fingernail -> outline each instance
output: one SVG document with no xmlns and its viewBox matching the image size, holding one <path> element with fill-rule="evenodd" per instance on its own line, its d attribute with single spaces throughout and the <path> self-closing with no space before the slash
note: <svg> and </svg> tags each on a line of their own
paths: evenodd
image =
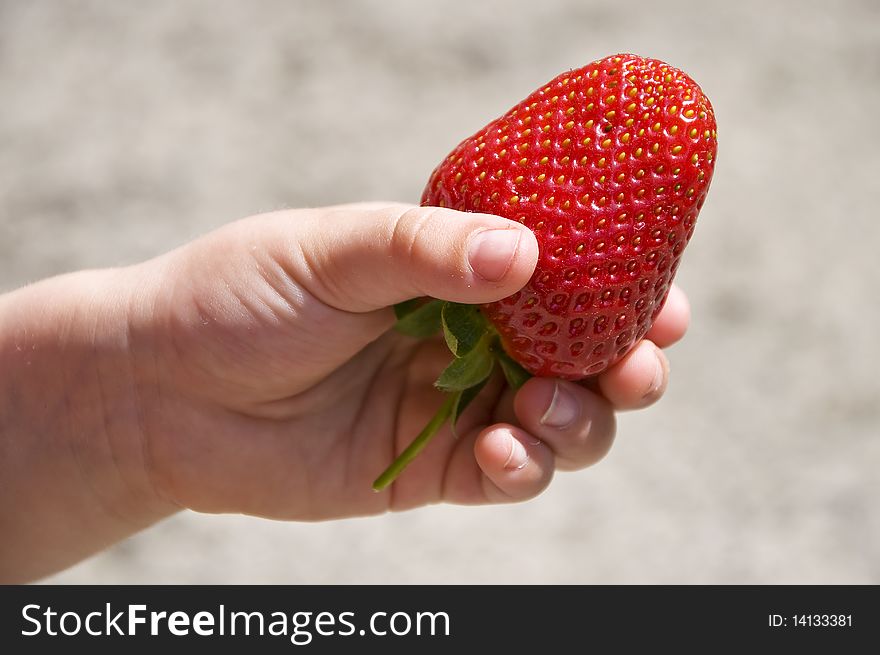
<svg viewBox="0 0 880 655">
<path fill-rule="evenodd" d="M 649 387 L 642 397 L 647 398 L 657 393 L 663 384 L 665 373 L 664 361 L 665 357 L 658 347 L 654 347 L 654 371 L 651 383 Z"/>
<path fill-rule="evenodd" d="M 509 269 L 516 253 L 521 237 L 521 231 L 517 229 L 491 229 L 478 232 L 471 237 L 468 252 L 468 258 L 472 269 L 480 277 L 488 281 L 498 281 L 502 279 Z"/>
<path fill-rule="evenodd" d="M 504 470 L 519 470 L 525 467 L 529 460 L 528 454 L 524 446 L 516 439 L 512 435 L 508 434 L 510 451 L 507 459 L 504 465 Z"/>
<path fill-rule="evenodd" d="M 552 399 L 547 409 L 541 418 L 540 423 L 551 428 L 562 429 L 569 427 L 578 417 L 580 413 L 580 405 L 571 393 L 556 382 Z"/>
</svg>

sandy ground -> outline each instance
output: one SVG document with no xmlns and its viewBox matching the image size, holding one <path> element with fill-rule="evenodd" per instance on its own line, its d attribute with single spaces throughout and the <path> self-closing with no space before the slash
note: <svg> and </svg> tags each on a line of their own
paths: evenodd
<svg viewBox="0 0 880 655">
<path fill-rule="evenodd" d="M 559 475 L 548 493 L 524 505 L 487 508 L 438 507 L 392 516 L 317 524 L 280 523 L 245 517 L 181 514 L 51 579 L 56 582 L 413 583 L 880 583 L 880 379 L 877 375 L 880 271 L 877 259 L 880 230 L 874 195 L 880 170 L 880 3 L 862 2 L 565 2 L 428 2 L 23 2 L 0 0 L 0 289 L 78 268 L 126 264 L 153 256 L 232 219 L 270 209 L 366 199 L 417 200 L 428 173 L 452 145 L 559 72 L 616 51 L 635 51 L 665 59 L 689 71 L 702 84 L 718 111 L 720 153 L 713 189 L 677 279 L 693 299 L 694 323 L 689 337 L 671 350 L 673 380 L 665 401 L 649 410 L 620 417 L 618 445 L 604 462 L 584 473 Z"/>
</svg>

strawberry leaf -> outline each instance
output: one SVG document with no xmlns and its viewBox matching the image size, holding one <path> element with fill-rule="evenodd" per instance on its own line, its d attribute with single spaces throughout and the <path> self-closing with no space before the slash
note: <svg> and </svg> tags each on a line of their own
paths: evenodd
<svg viewBox="0 0 880 655">
<path fill-rule="evenodd" d="M 442 312 L 442 324 L 444 336 L 451 352 L 457 357 L 462 357 L 469 353 L 476 346 L 487 331 L 486 321 L 476 306 L 449 302 L 444 305 Z"/>
<path fill-rule="evenodd" d="M 488 376 L 487 378 L 473 386 L 456 393 L 450 416 L 450 424 L 453 434 L 456 438 L 459 436 L 456 429 L 457 422 L 463 412 L 473 399 L 477 397 L 488 381 Z"/>
<path fill-rule="evenodd" d="M 424 299 L 420 298 L 415 298 L 395 304 L 393 307 L 396 318 L 399 320 L 411 313 L 423 305 Z"/>
<path fill-rule="evenodd" d="M 423 338 L 431 336 L 441 329 L 441 314 L 444 302 L 439 300 L 432 300 L 407 313 L 397 321 L 395 328 L 402 333 L 415 338 Z M 397 305 L 394 310 L 397 311 Z"/>
<path fill-rule="evenodd" d="M 482 339 L 466 354 L 455 359 L 441 374 L 434 385 L 441 390 L 449 392 L 462 391 L 478 384 L 486 380 L 492 372 L 495 359 L 490 350 L 486 339 Z"/>
<path fill-rule="evenodd" d="M 519 389 L 532 375 L 506 353 L 499 344 L 494 353 L 500 365 L 506 379 L 510 387 L 515 390 Z"/>
</svg>

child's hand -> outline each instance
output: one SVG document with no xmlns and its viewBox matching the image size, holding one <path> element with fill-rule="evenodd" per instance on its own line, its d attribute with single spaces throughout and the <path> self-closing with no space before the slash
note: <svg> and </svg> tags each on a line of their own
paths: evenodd
<svg viewBox="0 0 880 655">
<path fill-rule="evenodd" d="M 685 295 L 674 288 L 649 337 L 591 387 L 533 378 L 515 395 L 496 379 L 464 413 L 456 440 L 446 427 L 389 489 L 374 494 L 370 483 L 423 426 L 445 398 L 431 385 L 450 358 L 441 338 L 419 342 L 389 330 L 394 323 L 393 304 L 418 295 L 469 303 L 491 302 L 515 292 L 529 280 L 537 259 L 536 239 L 525 227 L 498 217 L 400 205 L 372 204 L 278 212 L 236 222 L 155 260 L 119 271 L 99 271 L 58 278 L 4 297 L 0 303 L 0 366 L 28 378 L 16 390 L 12 429 L 0 424 L 0 462 L 27 475 L 2 472 L 26 502 L 0 506 L 0 518 L 23 534 L 30 556 L 41 561 L 25 577 L 63 566 L 181 507 L 210 512 L 240 512 L 276 518 L 310 520 L 379 513 L 437 502 L 478 503 L 517 501 L 537 495 L 549 482 L 555 469 L 574 470 L 595 463 L 610 449 L 614 433 L 614 410 L 646 406 L 662 396 L 669 366 L 659 349 L 681 338 L 688 323 Z M 95 529 L 83 532 L 71 518 L 46 528 L 62 512 L 84 513 Z M 29 438 L 34 426 L 28 413 L 39 412 L 51 439 Z M 34 343 L 38 366 L 26 365 L 18 346 Z M 69 550 L 40 555 L 49 539 L 73 544 Z M 60 313 L 28 319 L 23 310 L 38 311 L 55 303 Z M 48 403 L 20 402 L 39 395 Z"/>
</svg>

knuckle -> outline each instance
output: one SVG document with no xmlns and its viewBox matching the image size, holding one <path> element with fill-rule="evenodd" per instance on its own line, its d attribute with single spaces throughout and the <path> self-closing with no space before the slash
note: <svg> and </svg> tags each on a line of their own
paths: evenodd
<svg viewBox="0 0 880 655">
<path fill-rule="evenodd" d="M 423 284 L 419 274 L 424 267 L 423 262 L 431 256 L 433 235 L 436 230 L 437 214 L 437 209 L 432 208 L 427 210 L 417 207 L 412 207 L 390 217 L 389 231 L 390 235 L 388 239 L 391 258 L 404 274 L 410 277 L 410 281 L 421 295 L 430 295 Z"/>
<path fill-rule="evenodd" d="M 418 208 L 410 208 L 396 215 L 392 219 L 390 245 L 394 256 L 407 264 L 414 263 L 420 247 L 424 242 L 435 214 L 434 210 L 425 211 Z"/>
</svg>

